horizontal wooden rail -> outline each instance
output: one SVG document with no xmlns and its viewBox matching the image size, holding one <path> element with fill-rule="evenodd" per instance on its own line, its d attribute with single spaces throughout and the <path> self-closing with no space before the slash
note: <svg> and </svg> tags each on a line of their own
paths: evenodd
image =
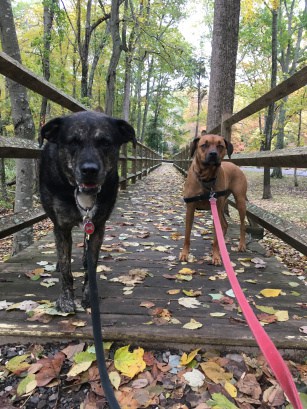
<svg viewBox="0 0 307 409">
<path fill-rule="evenodd" d="M 52 101 L 73 112 L 88 110 L 89 109 L 73 98 L 65 94 L 48 82 L 23 66 L 4 52 L 0 52 L 0 74 L 2 74 L 8 78 L 43 96 Z"/>
<path fill-rule="evenodd" d="M 285 220 L 276 215 L 261 208 L 251 203 L 247 203 L 247 217 L 253 220 L 257 224 L 263 227 L 288 244 L 305 255 L 307 255 L 307 230 L 301 228 L 296 225 Z M 236 208 L 234 198 L 228 200 L 229 204 Z"/>
<path fill-rule="evenodd" d="M 274 167 L 301 168 L 307 168 L 307 147 L 289 148 L 281 149 L 277 149 L 273 151 L 264 151 L 252 153 L 242 154 L 236 154 L 231 157 L 231 162 L 232 162 L 239 166 L 251 166 Z"/>
<path fill-rule="evenodd" d="M 39 222 L 47 217 L 45 213 L 42 208 L 36 208 L 38 209 L 26 210 L 21 213 L 16 213 L 12 215 L 4 216 L 0 218 L 0 239 L 4 238 L 8 236 L 32 225 Z"/>
<path fill-rule="evenodd" d="M 258 112 L 269 105 L 270 103 L 275 102 L 296 91 L 301 88 L 307 84 L 307 66 L 306 66 L 289 78 L 284 81 L 268 92 L 238 112 L 234 114 L 225 120 L 215 128 L 209 131 L 209 133 L 217 134 L 221 132 L 221 127 L 228 128 L 242 120 Z"/>
</svg>

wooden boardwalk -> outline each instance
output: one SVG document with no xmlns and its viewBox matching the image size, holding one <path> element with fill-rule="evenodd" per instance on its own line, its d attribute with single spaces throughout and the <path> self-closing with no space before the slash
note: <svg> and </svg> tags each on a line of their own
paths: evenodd
<svg viewBox="0 0 307 409">
<path fill-rule="evenodd" d="M 230 291 L 229 283 L 223 267 L 216 267 L 210 264 L 212 221 L 210 213 L 202 212 L 197 215 L 193 231 L 192 253 L 195 259 L 187 264 L 178 262 L 178 255 L 183 242 L 185 208 L 181 197 L 183 178 L 170 164 L 164 164 L 144 179 L 120 194 L 116 208 L 108 225 L 99 263 L 98 271 L 104 339 L 139 345 L 149 345 L 153 347 L 207 348 L 244 350 L 256 348 L 256 343 Z M 27 249 L 0 266 L 0 324 L 0 342 L 38 342 L 73 339 L 92 339 L 90 315 L 83 311 L 65 317 L 46 314 L 39 316 L 37 308 L 30 313 L 19 308 L 29 309 L 29 301 L 38 302 L 41 308 L 56 300 L 59 290 L 58 273 L 51 271 L 56 263 L 53 235 L 49 234 Z M 294 275 L 289 275 L 287 268 L 272 257 L 264 257 L 264 251 L 256 241 L 248 240 L 248 251 L 244 253 L 234 252 L 238 236 L 236 225 L 229 229 L 229 250 L 242 287 L 255 312 L 267 321 L 273 321 L 264 327 L 277 347 L 291 354 L 307 349 L 307 337 L 299 329 L 307 325 L 306 307 L 307 303 L 306 288 L 301 280 Z M 74 236 L 73 257 L 73 270 L 75 278 L 76 298 L 80 299 L 82 280 L 81 255 L 82 233 L 77 229 Z M 278 297 L 263 297 L 259 292 L 266 288 L 282 290 Z M 182 328 L 192 319 L 203 325 L 197 329 Z M 44 269 L 44 275 L 35 280 L 30 279 L 31 272 L 41 273 Z M 255 263 L 255 258 L 261 259 L 266 264 L 260 269 Z M 4 300 L 8 303 L 22 303 L 6 310 Z M 262 307 L 272 307 L 268 315 L 261 311 Z"/>
</svg>

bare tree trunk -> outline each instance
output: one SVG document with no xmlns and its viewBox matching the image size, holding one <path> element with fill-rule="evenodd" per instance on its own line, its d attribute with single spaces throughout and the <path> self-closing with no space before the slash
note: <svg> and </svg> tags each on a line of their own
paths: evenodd
<svg viewBox="0 0 307 409">
<path fill-rule="evenodd" d="M 34 123 L 28 101 L 27 92 L 26 88 L 15 82 L 7 79 L 8 88 L 11 102 L 12 114 L 16 137 L 28 139 L 34 139 L 35 133 Z M 33 200 L 33 187 L 34 171 L 33 160 L 27 159 L 18 159 L 16 162 L 16 175 L 15 212 L 20 212 L 32 208 Z M 21 57 L 15 27 L 11 4 L 11 0 L 1 0 L 0 27 L 0 33 L 3 51 L 21 63 Z M 13 254 L 14 254 L 31 244 L 33 240 L 33 228 L 28 228 L 19 232 L 14 235 Z"/>
<path fill-rule="evenodd" d="M 57 0 L 50 0 L 48 1 L 44 1 L 44 25 L 43 48 L 42 61 L 43 75 L 48 82 L 50 78 L 50 60 L 51 40 L 51 36 L 53 21 L 54 17 L 55 7 L 57 3 Z M 47 105 L 48 101 L 46 97 L 42 97 L 41 109 L 40 116 L 40 127 L 45 124 L 46 119 Z"/>
<path fill-rule="evenodd" d="M 122 49 L 122 44 L 119 31 L 119 7 L 122 0 L 112 0 L 111 14 L 110 23 L 110 29 L 113 43 L 111 59 L 109 64 L 106 82 L 107 83 L 106 96 L 106 103 L 105 110 L 106 114 L 112 116 L 114 107 L 115 96 L 116 80 L 116 71 L 117 67 L 120 57 Z"/>
<path fill-rule="evenodd" d="M 272 14 L 272 57 L 271 80 L 271 89 L 276 87 L 277 79 L 277 19 L 278 15 L 276 10 L 271 10 Z M 275 106 L 274 102 L 268 106 L 268 112 L 266 120 L 264 134 L 265 132 L 265 150 L 271 150 L 271 146 L 273 131 L 274 114 Z M 271 190 L 270 177 L 270 168 L 264 168 L 263 187 L 263 199 L 268 199 L 272 198 Z"/>
<path fill-rule="evenodd" d="M 211 67 L 209 90 L 207 125 L 208 132 L 221 123 L 223 114 L 232 114 L 233 110 L 235 82 L 236 68 L 236 62 L 238 43 L 239 22 L 240 10 L 240 0 L 215 0 L 214 5 L 214 22 L 212 44 Z"/>
<path fill-rule="evenodd" d="M 143 115 L 142 129 L 141 136 L 141 140 L 143 143 L 145 136 L 145 131 L 147 123 L 147 119 L 149 107 L 149 105 L 151 97 L 151 92 L 150 81 L 151 81 L 154 64 L 154 58 L 152 55 L 149 64 L 148 70 L 147 81 L 146 90 L 145 103 Z"/>
</svg>

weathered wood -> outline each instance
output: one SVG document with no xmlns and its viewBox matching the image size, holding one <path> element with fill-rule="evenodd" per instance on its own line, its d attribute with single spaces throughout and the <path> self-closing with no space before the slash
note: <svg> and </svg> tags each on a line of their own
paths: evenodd
<svg viewBox="0 0 307 409">
<path fill-rule="evenodd" d="M 181 196 L 183 178 L 169 165 L 165 165 L 146 179 L 128 187 L 126 191 L 120 192 L 116 208 L 107 226 L 103 248 L 98 262 L 110 270 L 97 274 L 101 303 L 100 308 L 104 339 L 139 345 L 148 345 L 160 348 L 172 346 L 187 349 L 213 347 L 220 350 L 246 350 L 250 348 L 257 352 L 257 346 L 243 316 L 237 308 L 226 310 L 221 304 L 213 302 L 211 294 L 224 294 L 230 287 L 227 277 L 222 277 L 225 268 L 214 266 L 203 257 L 211 254 L 212 226 L 210 212 L 197 212 L 191 242 L 191 252 L 196 259 L 187 265 L 178 262 L 178 255 L 183 244 L 184 224 L 184 207 Z M 304 311 L 297 303 L 303 303 L 307 301 L 303 283 L 295 290 L 301 293 L 299 297 L 293 295 L 288 281 L 300 282 L 296 276 L 290 277 L 279 273 L 286 268 L 273 257 L 263 257 L 264 251 L 256 242 L 250 242 L 246 254 L 233 251 L 238 239 L 238 228 L 230 224 L 227 246 L 230 252 L 230 256 L 238 271 L 238 277 L 253 309 L 259 314 L 254 304 L 273 307 L 278 310 L 288 310 L 289 321 L 267 325 L 266 330 L 277 347 L 293 355 L 307 350 L 306 336 L 300 333 L 299 328 L 307 323 Z M 55 301 L 59 291 L 59 283 L 47 288 L 40 285 L 42 280 L 32 280 L 25 275 L 37 268 L 40 261 L 44 260 L 51 264 L 56 264 L 56 252 L 52 232 L 0 266 L 0 299 L 15 303 L 29 299 L 36 301 L 47 300 Z M 0 313 L 0 342 L 13 342 L 15 338 L 38 342 L 54 340 L 75 339 L 92 340 L 92 331 L 89 314 L 79 311 L 75 317 L 53 317 L 50 323 L 29 322 L 24 311 L 1 311 Z M 74 282 L 76 298 L 80 302 L 83 278 L 82 259 L 82 250 L 83 233 L 78 229 L 74 229 L 74 242 L 72 251 Z M 113 280 L 123 276 L 127 277 L 130 270 L 145 269 L 149 273 L 144 280 L 132 287 L 132 294 L 123 294 L 124 284 Z M 199 308 L 191 309 L 180 305 L 178 301 L 190 289 L 201 291 Z M 169 279 L 166 275 L 176 275 L 184 266 L 196 271 L 191 281 Z M 154 312 L 156 308 L 170 312 L 171 316 L 181 322 L 176 324 L 166 321 L 156 322 Z M 260 257 L 266 262 L 266 267 L 260 270 L 250 263 L 242 268 L 241 257 L 247 258 Z M 281 288 L 283 296 L 273 298 L 259 298 L 260 290 L 268 288 Z M 83 320 L 86 325 L 68 333 L 62 320 Z M 182 328 L 192 317 L 204 326 L 194 331 Z M 224 312 L 225 316 L 217 318 L 210 315 L 215 312 Z M 176 232 L 180 235 L 179 240 L 173 240 L 171 235 Z M 179 293 L 170 295 L 169 290 L 179 289 Z M 150 302 L 154 305 L 147 308 L 140 304 Z M 52 278 L 59 278 L 59 272 L 52 272 Z M 204 229 L 209 231 L 205 236 L 198 233 Z M 171 247 L 162 251 L 164 246 Z M 143 236 L 145 229 L 148 234 Z"/>
<path fill-rule="evenodd" d="M 289 245 L 299 251 L 305 255 L 307 255 L 307 230 L 300 227 L 292 223 L 291 223 L 275 214 L 269 212 L 251 203 L 247 203 L 247 216 L 253 220 L 258 224 L 262 226 Z M 229 204 L 235 208 L 235 201 L 230 199 Z"/>
<path fill-rule="evenodd" d="M 253 166 L 274 167 L 307 168 L 307 147 L 289 148 L 281 149 L 277 149 L 273 151 L 264 151 L 252 153 L 242 154 L 238 154 L 232 155 L 231 160 L 234 163 L 239 166 Z M 229 159 L 225 158 L 226 162 Z"/>
<path fill-rule="evenodd" d="M 247 106 L 224 121 L 223 124 L 224 127 L 230 127 L 235 124 L 250 116 L 266 107 L 271 103 L 279 100 L 301 88 L 307 84 L 307 66 L 306 66 L 289 78 L 281 83 L 271 90 Z M 216 134 L 221 133 L 221 124 L 212 130 L 208 132 Z"/>
<path fill-rule="evenodd" d="M 3 158 L 34 158 L 36 159 L 40 157 L 41 151 L 37 143 L 33 141 L 14 137 L 8 138 L 0 136 L 0 157 Z"/>
<path fill-rule="evenodd" d="M 46 218 L 46 213 L 40 208 L 35 209 L 30 210 L 32 211 L 26 210 L 21 213 L 16 213 L 12 215 L 4 216 L 0 217 L 0 239 L 17 232 L 38 222 Z"/>
<path fill-rule="evenodd" d="M 3 52 L 0 52 L 0 73 L 37 93 L 73 112 L 88 110 L 89 109 L 73 98 L 65 94 L 50 83 L 39 77 L 31 71 L 24 67 L 15 60 Z"/>
</svg>

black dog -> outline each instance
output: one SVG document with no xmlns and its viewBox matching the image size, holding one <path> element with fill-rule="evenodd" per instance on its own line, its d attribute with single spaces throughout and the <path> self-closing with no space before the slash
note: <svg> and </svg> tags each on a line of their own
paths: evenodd
<svg viewBox="0 0 307 409">
<path fill-rule="evenodd" d="M 97 265 L 100 247 L 103 239 L 105 224 L 110 215 L 116 200 L 119 180 L 117 167 L 120 147 L 123 143 L 131 142 L 136 143 L 134 129 L 126 121 L 112 118 L 101 113 L 87 111 L 53 119 L 44 126 L 41 131 L 41 144 L 45 138 L 47 142 L 43 150 L 40 165 L 40 193 L 42 205 L 53 223 L 58 257 L 58 269 L 61 273 L 61 284 L 62 290 L 57 302 L 57 308 L 65 312 L 71 312 L 75 310 L 73 283 L 73 277 L 71 271 L 71 255 L 72 241 L 71 232 L 73 227 L 83 223 L 85 233 L 90 235 L 93 264 Z M 82 306 L 89 307 L 88 277 L 86 272 L 83 289 Z M 83 261 L 86 269 L 86 246 Z"/>
</svg>

